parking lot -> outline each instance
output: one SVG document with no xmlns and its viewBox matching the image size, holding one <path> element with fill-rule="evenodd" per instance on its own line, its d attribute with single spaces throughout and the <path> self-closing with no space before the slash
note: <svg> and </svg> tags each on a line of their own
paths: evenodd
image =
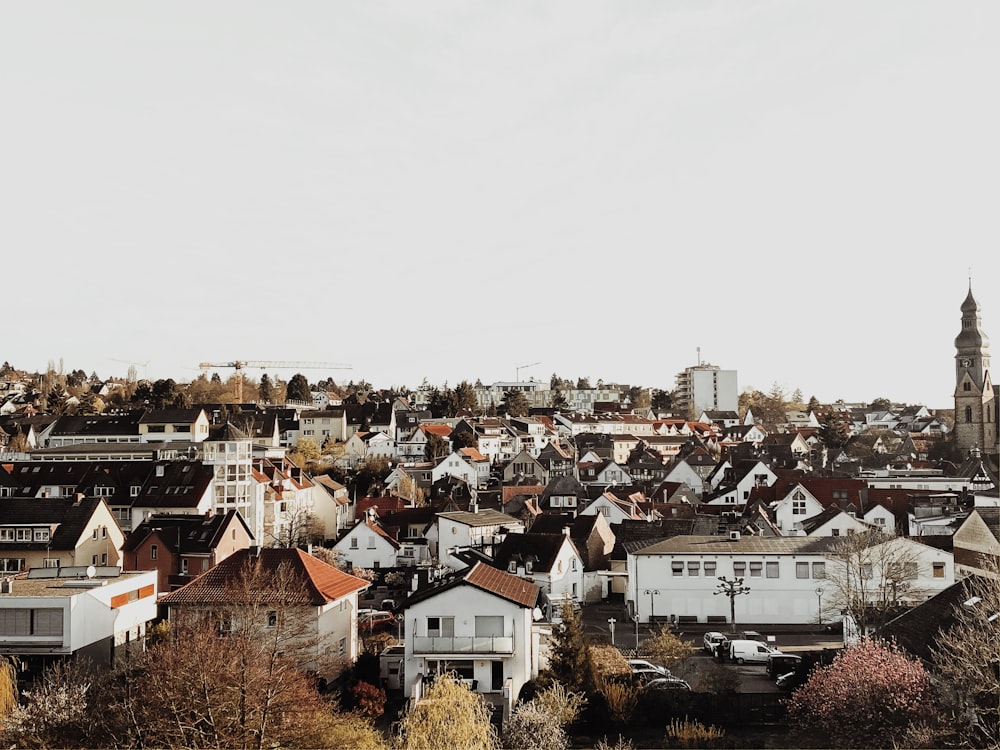
<svg viewBox="0 0 1000 750">
<path fill-rule="evenodd" d="M 674 673 L 696 686 L 707 671 L 721 666 L 736 673 L 739 679 L 739 691 L 750 693 L 772 693 L 780 691 L 766 673 L 766 664 L 750 664 L 738 665 L 731 662 L 719 663 L 702 650 L 705 631 L 717 630 L 724 633 L 730 630 L 729 626 L 722 627 L 697 624 L 673 627 L 676 635 L 693 646 L 694 653 L 686 662 L 674 668 Z M 614 630 L 613 643 L 628 656 L 635 654 L 637 643 L 641 654 L 642 644 L 653 631 L 648 624 L 639 623 L 638 627 L 629 619 L 623 604 L 601 603 L 585 606 L 582 611 L 586 632 L 594 643 L 612 644 L 612 626 Z M 843 643 L 839 635 L 820 632 L 819 626 L 771 626 L 756 623 L 745 626 L 760 632 L 768 643 L 783 652 L 800 655 L 807 651 L 840 648 Z M 742 630 L 744 626 L 737 625 L 737 629 Z"/>
</svg>

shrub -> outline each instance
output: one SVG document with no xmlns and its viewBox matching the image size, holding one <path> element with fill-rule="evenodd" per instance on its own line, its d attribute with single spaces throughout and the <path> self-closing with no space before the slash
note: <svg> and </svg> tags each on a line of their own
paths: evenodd
<svg viewBox="0 0 1000 750">
<path fill-rule="evenodd" d="M 689 720 L 686 716 L 684 720 L 674 718 L 666 728 L 664 742 L 667 747 L 674 748 L 711 748 L 720 747 L 725 735 L 724 731 L 714 726 L 707 726 L 696 720 Z"/>
</svg>

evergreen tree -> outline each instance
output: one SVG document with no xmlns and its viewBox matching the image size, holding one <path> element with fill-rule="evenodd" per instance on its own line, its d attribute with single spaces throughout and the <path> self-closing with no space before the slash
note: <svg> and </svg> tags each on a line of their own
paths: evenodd
<svg viewBox="0 0 1000 750">
<path fill-rule="evenodd" d="M 261 403 L 268 404 L 272 402 L 273 394 L 273 387 L 270 379 L 267 373 L 263 373 L 259 382 L 258 393 Z"/>
<path fill-rule="evenodd" d="M 596 671 L 591 654 L 589 639 L 586 635 L 581 616 L 569 599 L 561 603 L 561 622 L 553 627 L 553 643 L 549 665 L 549 669 L 555 679 L 571 690 L 591 694 L 596 688 Z"/>
<path fill-rule="evenodd" d="M 287 400 L 292 401 L 311 402 L 312 398 L 309 383 L 305 376 L 300 373 L 296 373 L 288 382 L 287 391 Z"/>
</svg>

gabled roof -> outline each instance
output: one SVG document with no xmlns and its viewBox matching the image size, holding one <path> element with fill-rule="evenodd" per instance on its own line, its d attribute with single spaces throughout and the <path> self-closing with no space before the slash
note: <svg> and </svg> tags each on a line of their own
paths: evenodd
<svg viewBox="0 0 1000 750">
<path fill-rule="evenodd" d="M 259 565 L 263 571 L 273 573 L 286 564 L 300 581 L 301 587 L 292 592 L 260 590 L 262 601 L 285 605 L 324 605 L 367 588 L 371 582 L 348 574 L 297 549 L 263 548 L 254 553 L 251 549 L 238 551 L 179 589 L 164 596 L 160 601 L 168 605 L 223 604 L 232 602 L 233 587 L 238 585 L 248 565 Z"/>
<path fill-rule="evenodd" d="M 969 601 L 973 591 L 973 582 L 980 576 L 972 575 L 959 581 L 890 621 L 883 629 L 884 637 L 893 639 L 908 652 L 924 660 L 933 660 L 933 648 L 939 634 L 945 631 L 954 624 L 956 608 L 963 606 L 964 602 Z M 986 617 L 994 613 L 987 613 Z"/>
<path fill-rule="evenodd" d="M 145 520 L 133 531 L 127 537 L 123 545 L 123 551 L 133 551 L 154 534 L 175 554 L 208 554 L 217 547 L 221 536 L 232 523 L 240 523 L 246 531 L 249 538 L 253 540 L 253 534 L 238 511 L 232 509 L 223 515 L 213 515 L 155 514 Z"/>
<path fill-rule="evenodd" d="M 569 544 L 579 557 L 579 553 L 570 537 L 562 533 L 553 534 L 529 532 L 521 534 L 508 534 L 494 552 L 493 566 L 503 570 L 507 569 L 511 562 L 533 561 L 533 567 L 536 572 L 551 572 L 561 549 L 565 544 Z"/>
<path fill-rule="evenodd" d="M 472 586 L 480 590 L 494 595 L 525 608 L 534 608 L 538 602 L 540 589 L 536 584 L 481 562 L 478 562 L 469 567 L 445 577 L 437 584 L 420 589 L 410 595 L 403 606 L 407 607 L 432 597 L 442 592 L 466 585 Z"/>
<path fill-rule="evenodd" d="M 16 526 L 43 525 L 56 528 L 50 533 L 50 541 L 6 543 L 7 548 L 11 550 L 45 550 L 66 551 L 75 550 L 78 542 L 83 534 L 87 531 L 91 520 L 98 509 L 105 502 L 100 498 L 84 497 L 80 499 L 68 498 L 5 498 L 0 501 L 0 526 Z"/>
</svg>

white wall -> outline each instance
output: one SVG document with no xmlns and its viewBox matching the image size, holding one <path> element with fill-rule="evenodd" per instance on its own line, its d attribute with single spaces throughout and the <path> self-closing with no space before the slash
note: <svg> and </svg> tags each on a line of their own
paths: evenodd
<svg viewBox="0 0 1000 750">
<path fill-rule="evenodd" d="M 532 664 L 534 652 L 531 637 L 531 610 L 468 585 L 463 585 L 442 592 L 407 608 L 404 613 L 406 634 L 405 645 L 405 695 L 410 698 L 418 674 L 428 674 L 429 663 L 442 658 L 473 662 L 478 692 L 492 692 L 492 661 L 503 661 L 504 679 L 510 678 L 512 696 L 517 696 L 523 684 L 532 678 Z M 468 647 L 475 635 L 476 615 L 499 615 L 503 617 L 503 637 L 512 639 L 509 649 L 503 638 L 496 641 L 502 650 L 498 653 L 471 653 Z M 435 640 L 437 653 L 414 653 L 415 648 L 421 651 L 427 643 L 427 617 L 449 617 L 454 617 L 455 643 L 449 644 L 443 639 Z M 484 639 L 479 639 L 480 645 L 485 645 Z"/>
</svg>

